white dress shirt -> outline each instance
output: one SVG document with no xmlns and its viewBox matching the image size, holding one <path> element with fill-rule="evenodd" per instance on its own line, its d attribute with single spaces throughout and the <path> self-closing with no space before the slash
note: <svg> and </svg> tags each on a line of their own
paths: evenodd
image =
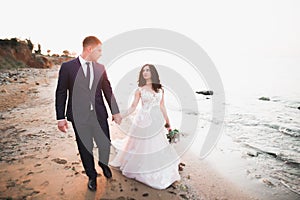
<svg viewBox="0 0 300 200">
<path fill-rule="evenodd" d="M 79 56 L 79 60 L 81 65 L 83 69 L 84 75 L 87 76 L 87 66 L 86 62 L 89 62 L 90 64 L 90 77 L 89 88 L 91 89 L 94 78 L 94 76 L 93 63 L 91 61 L 87 61 L 82 58 L 80 54 Z"/>
<path fill-rule="evenodd" d="M 82 55 L 79 55 L 79 59 L 81 66 L 82 66 L 85 77 L 87 76 L 87 64 L 85 63 L 89 62 L 90 64 L 90 78 L 89 87 L 91 90 L 93 82 L 94 78 L 94 76 L 93 63 L 91 61 L 87 61 L 80 56 Z M 93 110 L 93 106 L 92 103 L 90 109 Z"/>
</svg>

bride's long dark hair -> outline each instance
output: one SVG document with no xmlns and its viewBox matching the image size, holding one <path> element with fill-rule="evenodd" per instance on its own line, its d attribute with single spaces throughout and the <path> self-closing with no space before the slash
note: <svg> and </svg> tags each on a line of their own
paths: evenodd
<svg viewBox="0 0 300 200">
<path fill-rule="evenodd" d="M 154 65 L 150 64 L 145 64 L 140 71 L 139 75 L 138 86 L 141 87 L 145 85 L 146 85 L 146 81 L 143 76 L 143 70 L 147 65 L 149 68 L 151 73 L 152 89 L 156 92 L 158 92 L 162 87 L 162 85 L 160 83 L 159 75 Z"/>
</svg>

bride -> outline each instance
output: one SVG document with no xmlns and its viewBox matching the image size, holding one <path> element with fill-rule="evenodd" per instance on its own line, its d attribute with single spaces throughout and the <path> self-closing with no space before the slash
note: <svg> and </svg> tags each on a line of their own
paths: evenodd
<svg viewBox="0 0 300 200">
<path fill-rule="evenodd" d="M 139 86 L 135 93 L 134 99 L 131 106 L 126 112 L 121 115 L 123 119 L 135 111 L 140 99 L 143 107 L 137 113 L 127 135 L 129 135 L 123 141 L 119 140 L 112 141 L 112 145 L 117 149 L 117 153 L 115 157 L 110 163 L 111 166 L 119 168 L 126 177 L 131 178 L 157 189 L 165 189 L 173 183 L 180 180 L 180 176 L 178 170 L 179 158 L 174 148 L 169 143 L 166 136 L 166 127 L 170 130 L 170 124 L 164 103 L 164 91 L 160 82 L 158 73 L 154 65 L 150 64 L 146 64 L 142 68 L 139 74 L 138 86 Z"/>
</svg>

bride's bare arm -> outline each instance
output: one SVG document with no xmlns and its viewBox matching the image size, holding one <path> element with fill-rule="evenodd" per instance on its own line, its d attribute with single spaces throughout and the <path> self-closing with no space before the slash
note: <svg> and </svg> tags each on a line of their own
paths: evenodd
<svg viewBox="0 0 300 200">
<path fill-rule="evenodd" d="M 121 113 L 121 116 L 123 119 L 128 116 L 135 111 L 136 108 L 139 102 L 141 95 L 140 91 L 138 88 L 135 93 L 134 99 L 131 105 L 128 109 L 128 110 L 123 113 Z"/>
<path fill-rule="evenodd" d="M 162 90 L 162 98 L 160 104 L 160 108 L 164 118 L 166 122 L 166 125 L 167 123 L 169 127 L 167 128 L 171 128 L 169 119 L 167 113 L 164 101 L 164 90 Z"/>
</svg>

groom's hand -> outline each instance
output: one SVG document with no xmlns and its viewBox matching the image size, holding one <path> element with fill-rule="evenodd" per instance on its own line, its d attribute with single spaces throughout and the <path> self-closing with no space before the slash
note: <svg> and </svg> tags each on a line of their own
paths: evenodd
<svg viewBox="0 0 300 200">
<path fill-rule="evenodd" d="M 68 124 L 66 119 L 61 119 L 63 120 L 58 120 L 58 129 L 63 132 L 66 133 L 68 128 Z"/>
<path fill-rule="evenodd" d="M 112 121 L 116 121 L 114 122 L 117 123 L 119 126 L 121 124 L 122 118 L 119 112 L 118 114 L 112 115 Z"/>
</svg>

